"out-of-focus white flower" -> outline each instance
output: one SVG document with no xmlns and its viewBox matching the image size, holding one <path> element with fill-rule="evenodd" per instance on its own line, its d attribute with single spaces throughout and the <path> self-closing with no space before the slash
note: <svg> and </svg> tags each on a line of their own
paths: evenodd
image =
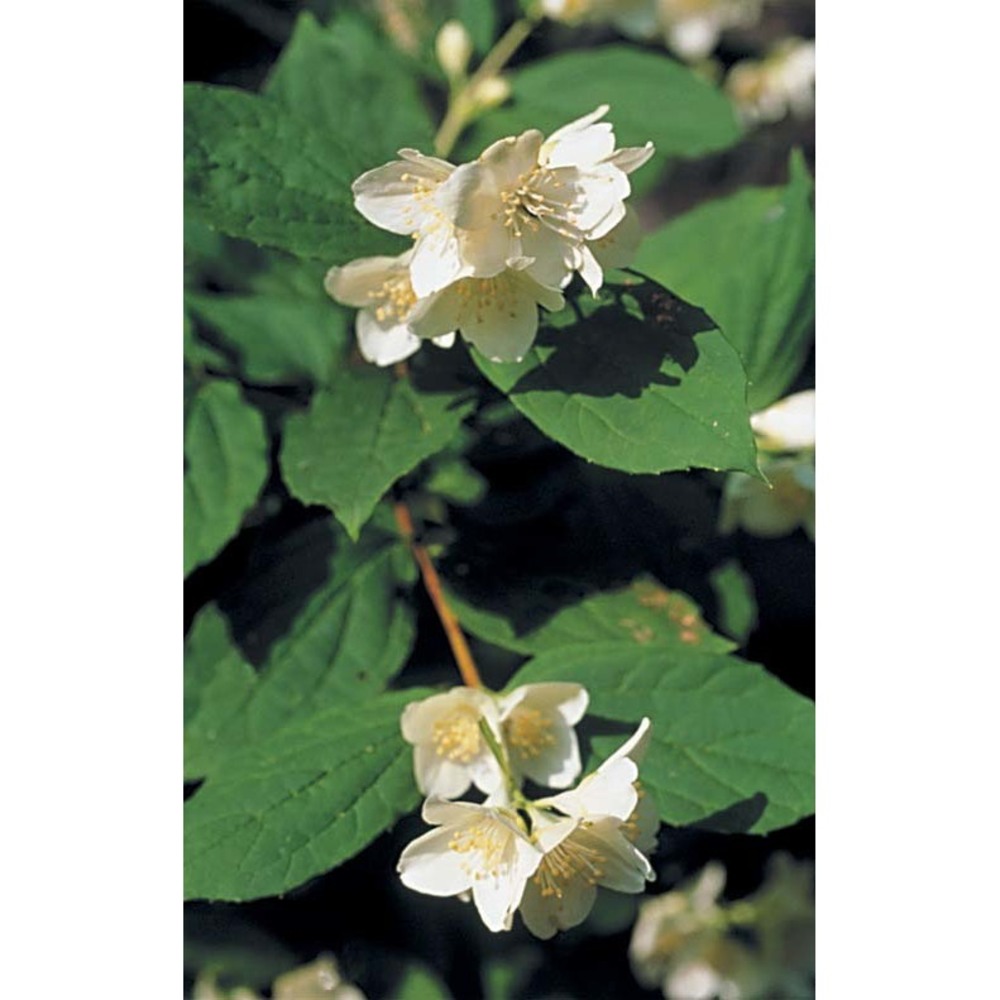
<svg viewBox="0 0 1000 1000">
<path fill-rule="evenodd" d="M 790 533 L 801 525 L 811 539 L 815 537 L 815 393 L 809 390 L 786 398 L 750 418 L 757 438 L 758 448 L 763 452 L 782 452 L 787 454 L 763 457 L 759 467 L 768 480 L 768 484 L 741 473 L 734 473 L 727 477 L 723 490 L 719 529 L 724 535 L 742 527 L 747 532 L 765 537 L 778 537 Z"/>
<path fill-rule="evenodd" d="M 275 979 L 272 986 L 272 997 L 276 1000 L 320 1000 L 325 997 L 331 1000 L 367 1000 L 362 991 L 355 986 L 342 980 L 336 961 L 330 955 L 323 955 L 311 963 L 292 970 Z"/>
<path fill-rule="evenodd" d="M 770 451 L 797 451 L 814 448 L 815 444 L 815 390 L 807 390 L 784 398 L 766 409 L 752 415 L 750 419 L 751 426 L 757 438 L 757 447 Z"/>
<path fill-rule="evenodd" d="M 522 268 L 543 285 L 553 288 L 565 286 L 577 264 L 577 250 L 588 240 L 596 240 L 608 234 L 625 218 L 624 200 L 631 190 L 627 175 L 645 163 L 653 153 L 653 145 L 616 150 L 612 125 L 599 121 L 609 109 L 603 106 L 556 131 L 547 140 L 536 128 L 491 144 L 475 162 L 458 167 L 449 184 L 461 189 L 453 201 L 458 207 L 454 222 L 459 234 L 462 260 L 476 277 L 490 277 L 510 267 Z"/>
<path fill-rule="evenodd" d="M 472 40 L 467 30 L 461 22 L 453 19 L 444 23 L 435 38 L 435 51 L 438 62 L 450 80 L 461 79 L 466 73 L 473 50 Z"/>
<path fill-rule="evenodd" d="M 740 111 L 744 119 L 751 123 L 779 121 L 787 115 L 799 118 L 807 118 L 813 113 L 815 101 L 816 60 L 814 42 L 793 38 L 781 42 L 764 60 L 744 60 L 734 65 L 726 76 L 725 89 Z"/>
<path fill-rule="evenodd" d="M 536 936 L 545 939 L 581 923 L 593 909 L 598 885 L 624 893 L 642 893 L 646 882 L 655 877 L 646 855 L 631 836 L 639 801 L 637 764 L 629 755 L 648 737 L 649 719 L 645 719 L 634 737 L 575 789 L 538 801 L 530 810 L 534 837 L 545 856 L 526 887 L 520 909 L 526 925 Z"/>
<path fill-rule="evenodd" d="M 322 955 L 312 962 L 283 973 L 274 980 L 271 989 L 271 996 L 276 1000 L 350 1000 L 366 1000 L 364 993 L 355 986 L 342 980 L 338 966 L 334 958 L 328 955 Z M 259 993 L 245 987 L 226 990 L 219 987 L 214 973 L 201 973 L 193 987 L 193 1000 L 261 1000 Z"/>
<path fill-rule="evenodd" d="M 414 746 L 414 771 L 417 784 L 423 794 L 448 799 L 463 795 L 472 783 L 487 794 L 496 791 L 503 779 L 502 770 L 483 735 L 480 725 L 482 720 L 499 741 L 501 728 L 498 704 L 494 696 L 478 688 L 461 686 L 406 706 L 400 720 L 403 738 Z"/>
<path fill-rule="evenodd" d="M 561 293 L 538 282 L 525 269 L 509 268 L 489 278 L 463 278 L 446 287 L 428 301 L 413 326 L 414 332 L 437 343 L 451 331 L 459 330 L 465 340 L 475 345 L 486 358 L 496 361 L 520 361 L 533 344 L 539 323 L 538 305 L 551 311 L 561 309 L 565 301 Z"/>
<path fill-rule="evenodd" d="M 359 350 L 365 359 L 381 366 L 393 364 L 410 356 L 420 348 L 423 340 L 413 331 L 412 322 L 430 305 L 430 300 L 418 301 L 411 284 L 409 267 L 412 250 L 398 257 L 373 257 L 356 260 L 342 267 L 331 267 L 325 278 L 325 288 L 329 295 L 341 303 L 359 308 L 355 324 Z M 455 334 L 453 329 L 433 338 L 437 346 L 450 347 L 454 342 Z"/>
<path fill-rule="evenodd" d="M 463 188 L 462 183 L 445 184 L 453 177 L 456 167 L 442 159 L 426 156 L 413 149 L 401 149 L 399 153 L 400 159 L 368 171 L 356 179 L 352 185 L 355 207 L 368 220 L 384 230 L 414 237 L 415 242 L 409 262 L 411 286 L 417 298 L 424 298 L 462 276 L 473 272 L 461 257 L 454 222 Z"/>
<path fill-rule="evenodd" d="M 439 897 L 460 896 L 470 893 L 484 923 L 491 931 L 509 930 L 528 881 L 542 861 L 542 850 L 530 840 L 523 820 L 513 808 L 500 805 L 451 802 L 430 798 L 425 803 L 422 814 L 425 821 L 438 827 L 413 841 L 403 852 L 397 867 L 402 881 L 410 889 Z"/>
<path fill-rule="evenodd" d="M 489 109 L 500 105 L 510 97 L 512 90 L 509 80 L 505 76 L 495 75 L 478 81 L 475 85 L 470 88 L 468 98 L 474 113 L 479 114 Z"/>
<path fill-rule="evenodd" d="M 540 785 L 560 789 L 569 787 L 578 777 L 582 768 L 575 726 L 585 714 L 589 699 L 587 691 L 579 684 L 554 682 L 523 685 L 500 699 L 500 715 L 503 740 L 511 767 L 516 777 L 526 776 Z"/>
</svg>

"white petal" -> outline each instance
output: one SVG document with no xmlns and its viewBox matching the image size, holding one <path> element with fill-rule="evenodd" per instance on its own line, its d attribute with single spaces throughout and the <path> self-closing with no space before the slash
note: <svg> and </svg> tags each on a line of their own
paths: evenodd
<svg viewBox="0 0 1000 1000">
<path fill-rule="evenodd" d="M 492 294 L 480 290 L 472 305 L 463 311 L 460 327 L 463 338 L 474 345 L 487 358 L 494 361 L 520 361 L 533 344 L 538 329 L 538 309 L 535 299 L 523 282 L 515 279 L 512 271 L 498 277 Z"/>
<path fill-rule="evenodd" d="M 651 739 L 651 721 L 648 717 L 644 717 L 633 735 L 601 765 L 600 770 L 613 766 L 618 760 L 625 759 L 631 760 L 637 764 L 641 764 L 647 753 Z"/>
<path fill-rule="evenodd" d="M 456 338 L 456 331 L 451 331 L 451 332 L 431 338 L 432 342 L 437 346 L 441 348 L 447 349 L 452 347 Z"/>
<path fill-rule="evenodd" d="M 470 767 L 440 756 L 431 744 L 423 743 L 414 747 L 414 774 L 417 785 L 422 794 L 437 796 L 447 799 L 456 798 L 464 794 L 468 789 L 472 780 Z"/>
<path fill-rule="evenodd" d="M 627 893 L 638 893 L 644 890 L 646 882 L 654 879 L 654 873 L 648 861 L 620 831 L 620 825 L 614 818 L 608 817 L 596 821 L 586 827 L 581 827 L 574 836 L 580 844 L 589 848 L 602 856 L 599 884 L 615 891 Z"/>
<path fill-rule="evenodd" d="M 580 250 L 590 249 L 600 267 L 606 270 L 629 266 L 633 262 L 642 238 L 642 233 L 637 213 L 626 206 L 625 214 L 620 223 L 604 236 L 587 244 Z"/>
<path fill-rule="evenodd" d="M 571 276 L 575 258 L 572 243 L 565 237 L 546 225 L 540 225 L 535 229 L 524 230 L 520 241 L 522 253 L 531 259 L 526 266 L 518 269 L 527 271 L 535 281 L 550 288 L 557 288 L 565 284 Z M 514 262 L 508 261 L 508 266 L 514 268 Z"/>
<path fill-rule="evenodd" d="M 477 879 L 472 884 L 473 900 L 485 925 L 493 932 L 511 929 L 514 912 L 520 903 L 527 881 L 537 868 L 542 858 L 542 853 L 523 837 L 513 835 L 504 852 L 503 860 L 495 875 L 491 873 L 480 873 L 485 876 Z"/>
<path fill-rule="evenodd" d="M 585 167 L 592 166 L 611 156 L 615 148 L 615 139 L 613 127 L 610 123 L 603 122 L 568 131 L 570 125 L 561 129 L 546 141 L 540 153 L 540 161 L 550 167 L 575 166 Z"/>
<path fill-rule="evenodd" d="M 600 106 L 590 113 L 570 122 L 552 133 L 544 143 L 542 149 L 542 155 L 545 156 L 552 148 L 566 140 L 570 140 L 578 133 L 582 132 L 599 120 L 610 110 L 609 105 L 605 104 Z"/>
<path fill-rule="evenodd" d="M 404 260 L 399 257 L 377 256 L 355 260 L 344 266 L 330 268 L 324 279 L 324 288 L 329 295 L 340 303 L 358 308 L 362 308 L 371 305 L 373 296 L 399 269 Z"/>
<path fill-rule="evenodd" d="M 626 174 L 630 174 L 645 164 L 655 153 L 654 145 L 651 141 L 640 147 L 628 147 L 617 150 L 605 161 L 611 163 Z"/>
<path fill-rule="evenodd" d="M 712 51 L 719 37 L 719 27 L 715 19 L 707 16 L 697 16 L 685 19 L 674 25 L 668 32 L 668 41 L 671 48 L 686 59 L 693 60 L 704 58 Z"/>
<path fill-rule="evenodd" d="M 517 136 L 505 138 L 493 143 L 480 155 L 479 160 L 493 175 L 497 190 L 502 190 L 512 185 L 516 185 L 520 178 L 529 173 L 537 166 L 539 153 L 543 139 L 542 133 L 535 129 L 530 129 Z"/>
<path fill-rule="evenodd" d="M 501 721 L 509 717 L 513 709 L 520 705 L 548 712 L 558 712 L 567 724 L 574 725 L 580 721 L 585 713 L 589 702 L 589 694 L 581 684 L 566 682 L 547 682 L 520 686 L 501 699 L 499 709 Z"/>
<path fill-rule="evenodd" d="M 355 207 L 368 220 L 383 229 L 404 235 L 416 232 L 437 217 L 438 210 L 433 198 L 435 192 L 445 178 L 439 164 L 443 162 L 421 157 L 413 151 L 404 151 L 416 157 L 395 161 L 362 174 L 352 185 Z"/>
<path fill-rule="evenodd" d="M 455 832 L 451 827 L 443 827 L 431 831 L 416 839 L 402 852 L 397 866 L 397 870 L 404 885 L 419 892 L 440 897 L 453 896 L 470 888 L 475 878 L 465 856 L 448 848 Z"/>
<path fill-rule="evenodd" d="M 421 347 L 421 339 L 415 335 L 407 324 L 398 324 L 387 326 L 380 325 L 370 310 L 361 310 L 357 315 L 355 325 L 358 345 L 361 355 L 368 361 L 382 367 L 388 366 L 411 356 Z"/>
<path fill-rule="evenodd" d="M 562 898 L 555 895 L 543 896 L 538 885 L 533 880 L 527 883 L 520 907 L 520 911 L 526 927 L 538 938 L 547 940 L 560 930 L 570 929 L 582 923 L 590 913 L 596 899 L 597 889 L 581 879 L 569 881 L 564 888 Z"/>
<path fill-rule="evenodd" d="M 579 246 L 577 253 L 577 269 L 593 295 L 596 296 L 603 283 L 604 272 L 596 256 L 586 244 Z"/>
<path fill-rule="evenodd" d="M 623 829 L 631 843 L 644 855 L 650 855 L 655 849 L 658 842 L 658 832 L 660 824 L 659 813 L 655 803 L 649 793 L 638 787 L 637 792 L 639 796 L 636 808 L 629 821 L 630 825 L 627 830 Z"/>
<path fill-rule="evenodd" d="M 815 447 L 815 391 L 810 390 L 794 394 L 779 401 L 763 411 L 752 415 L 750 419 L 752 428 L 761 439 L 761 446 L 773 450 L 799 450 Z"/>
<path fill-rule="evenodd" d="M 418 299 L 422 299 L 444 288 L 466 274 L 471 273 L 471 266 L 465 263 L 460 252 L 458 236 L 450 223 L 441 218 L 431 221 L 421 233 L 414 246 L 410 270 L 410 278 L 413 290 Z"/>
</svg>

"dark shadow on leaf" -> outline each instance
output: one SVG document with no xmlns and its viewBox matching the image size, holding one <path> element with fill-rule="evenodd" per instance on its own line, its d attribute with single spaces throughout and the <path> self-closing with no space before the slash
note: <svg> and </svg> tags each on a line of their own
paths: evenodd
<svg viewBox="0 0 1000 1000">
<path fill-rule="evenodd" d="M 517 381 L 510 392 L 553 391 L 598 397 L 623 396 L 636 399 L 650 385 L 677 386 L 699 359 L 695 335 L 715 329 L 714 321 L 702 310 L 683 301 L 658 285 L 644 280 L 635 284 L 605 286 L 596 302 L 586 293 L 577 300 L 576 319 L 567 311 L 541 328 L 537 341 L 546 360 Z M 667 363 L 673 371 L 662 370 Z"/>
<path fill-rule="evenodd" d="M 690 825 L 694 829 L 727 834 L 748 833 L 764 814 L 769 801 L 765 794 L 758 792 L 753 795 Z"/>
</svg>

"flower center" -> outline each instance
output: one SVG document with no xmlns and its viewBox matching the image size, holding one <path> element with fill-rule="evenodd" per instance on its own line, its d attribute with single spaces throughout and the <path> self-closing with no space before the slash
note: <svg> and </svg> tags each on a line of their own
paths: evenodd
<svg viewBox="0 0 1000 1000">
<path fill-rule="evenodd" d="M 373 299 L 375 304 L 374 312 L 377 320 L 382 323 L 388 320 L 403 322 L 417 300 L 408 276 L 405 272 L 399 275 L 390 277 L 377 289 L 368 293 L 369 298 Z"/>
<path fill-rule="evenodd" d="M 434 723 L 432 734 L 432 741 L 438 755 L 460 763 L 469 763 L 481 750 L 481 734 L 479 728 L 479 714 L 469 707 L 462 707 Z"/>
<path fill-rule="evenodd" d="M 553 720 L 537 709 L 519 707 L 514 709 L 510 716 L 504 723 L 504 731 L 509 745 L 523 757 L 535 758 L 539 756 L 545 748 L 555 745 L 556 739 L 552 732 Z"/>
<path fill-rule="evenodd" d="M 462 319 L 474 314 L 477 322 L 482 323 L 486 313 L 503 314 L 512 319 L 516 317 L 517 297 L 512 279 L 502 274 L 495 277 L 483 279 L 473 278 L 463 279 L 457 282 L 455 287 L 460 303 L 460 326 Z"/>
<path fill-rule="evenodd" d="M 490 819 L 486 819 L 455 831 L 448 844 L 450 850 L 460 854 L 477 854 L 481 856 L 474 861 L 471 857 L 464 865 L 465 871 L 470 871 L 475 862 L 475 870 L 474 877 L 479 880 L 487 876 L 497 878 L 505 867 L 504 855 L 511 833 L 499 823 Z"/>
<path fill-rule="evenodd" d="M 572 834 L 546 854 L 532 879 L 538 887 L 543 897 L 555 896 L 558 900 L 563 897 L 566 885 L 577 878 L 581 878 L 591 885 L 596 885 L 605 874 L 603 866 L 607 859 L 600 851 L 576 840 Z"/>
<path fill-rule="evenodd" d="M 540 165 L 518 178 L 516 186 L 500 192 L 500 198 L 503 205 L 504 224 L 515 238 L 520 238 L 526 229 L 536 233 L 541 221 L 562 235 L 575 239 L 578 234 L 572 229 L 577 217 L 571 210 L 574 206 L 573 199 L 567 202 L 557 200 L 545 192 L 544 187 L 558 189 L 564 186 L 550 171 Z"/>
</svg>

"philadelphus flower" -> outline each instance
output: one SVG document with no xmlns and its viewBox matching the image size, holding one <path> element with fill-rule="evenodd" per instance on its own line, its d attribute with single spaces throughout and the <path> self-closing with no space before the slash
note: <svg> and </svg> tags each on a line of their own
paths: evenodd
<svg viewBox="0 0 1000 1000">
<path fill-rule="evenodd" d="M 519 361 L 528 352 L 537 331 L 539 305 L 554 311 L 565 305 L 560 291 L 578 271 L 594 293 L 602 286 L 604 268 L 630 264 L 638 242 L 640 228 L 623 203 L 632 190 L 627 176 L 653 156 L 653 145 L 617 149 L 612 125 L 601 120 L 608 111 L 606 104 L 546 137 L 536 128 L 491 144 L 475 161 L 458 166 L 411 149 L 399 150 L 399 159 L 361 174 L 352 186 L 356 208 L 367 219 L 384 230 L 414 238 L 412 250 L 396 258 L 370 258 L 330 270 L 325 287 L 334 299 L 361 309 L 356 327 L 362 355 L 382 366 L 412 354 L 424 338 L 449 347 L 457 331 L 493 361 Z M 498 94 L 472 95 L 480 103 L 497 99 Z"/>
<path fill-rule="evenodd" d="M 449 799 L 463 795 L 472 783 L 487 795 L 496 792 L 502 781 L 502 770 L 482 733 L 481 722 L 486 724 L 498 742 L 505 747 L 508 765 L 517 773 L 528 776 L 540 784 L 558 788 L 568 787 L 578 776 L 582 767 L 574 727 L 583 716 L 589 700 L 587 693 L 579 684 L 563 683 L 527 684 L 502 697 L 479 688 L 459 687 L 406 706 L 401 721 L 402 736 L 414 746 L 414 770 L 418 786 L 423 794 Z"/>
<path fill-rule="evenodd" d="M 760 452 L 768 454 L 761 459 L 760 467 L 770 484 L 739 473 L 734 473 L 726 479 L 720 516 L 720 531 L 727 533 L 741 527 L 748 532 L 765 537 L 776 537 L 790 533 L 801 525 L 811 539 L 815 534 L 815 392 L 809 391 L 793 395 L 752 416 L 751 422 Z"/>
<path fill-rule="evenodd" d="M 362 991 L 355 986 L 342 980 L 336 961 L 330 955 L 322 955 L 314 961 L 291 970 L 277 977 L 272 983 L 271 996 L 276 1000 L 319 1000 L 324 997 L 333 1000 L 367 1000 Z M 238 988 L 234 990 L 223 990 L 215 983 L 215 974 L 201 974 L 193 987 L 193 1000 L 261 1000 L 259 993 L 247 988 Z"/>
<path fill-rule="evenodd" d="M 726 79 L 725 89 L 737 106 L 744 119 L 749 122 L 776 122 L 788 115 L 803 119 L 813 113 L 815 101 L 816 56 L 814 42 L 793 38 L 784 41 L 762 60 L 745 60 L 733 65 Z"/>
<path fill-rule="evenodd" d="M 640 799 L 637 783 L 638 768 L 627 752 L 648 733 L 649 719 L 645 719 L 635 737 L 572 791 L 538 801 L 529 810 L 536 839 L 545 856 L 526 885 L 520 911 L 528 929 L 543 940 L 581 923 L 593 909 L 598 885 L 625 893 L 642 893 L 645 883 L 655 877 L 648 860 L 637 843 L 637 815 Z M 655 827 L 651 841 L 655 845 Z"/>
<path fill-rule="evenodd" d="M 527 882 L 542 861 L 542 850 L 530 840 L 523 818 L 512 807 L 447 801 L 430 797 L 425 803 L 422 814 L 424 821 L 439 828 L 417 838 L 404 850 L 399 860 L 398 869 L 402 882 L 411 889 L 431 895 L 446 897 L 463 895 L 469 892 L 486 926 L 493 931 L 509 930 Z"/>
</svg>

